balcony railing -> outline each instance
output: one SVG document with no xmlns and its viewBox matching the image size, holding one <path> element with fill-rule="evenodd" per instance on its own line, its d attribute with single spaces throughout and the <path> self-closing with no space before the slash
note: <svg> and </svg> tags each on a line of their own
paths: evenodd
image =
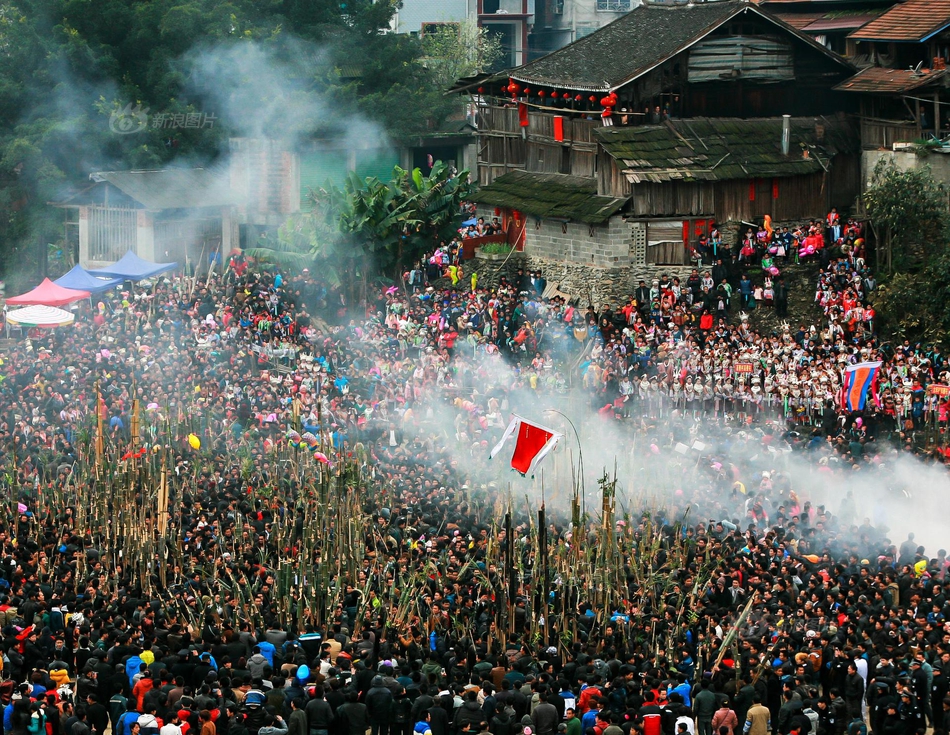
<svg viewBox="0 0 950 735">
<path fill-rule="evenodd" d="M 888 120 L 868 117 L 862 117 L 861 122 L 861 141 L 863 149 L 892 149 L 894 142 L 912 142 L 921 138 L 921 130 L 917 124 L 913 122 Z"/>
</svg>

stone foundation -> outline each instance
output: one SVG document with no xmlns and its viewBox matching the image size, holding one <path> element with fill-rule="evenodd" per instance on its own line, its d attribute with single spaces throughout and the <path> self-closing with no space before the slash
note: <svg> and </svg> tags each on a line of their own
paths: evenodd
<svg viewBox="0 0 950 735">
<path fill-rule="evenodd" d="M 648 287 L 654 280 L 664 276 L 679 277 L 683 285 L 695 266 L 645 265 L 645 234 L 637 240 L 639 220 L 626 220 L 619 216 L 611 217 L 605 224 L 591 226 L 583 223 L 541 219 L 528 214 L 525 229 L 525 253 L 516 252 L 504 263 L 477 257 L 469 262 L 468 271 L 478 271 L 480 285 L 495 286 L 502 274 L 512 281 L 521 267 L 528 271 L 540 269 L 547 281 L 585 306 L 590 302 L 599 308 L 604 303 L 616 304 L 625 302 L 635 290 L 642 279 Z M 739 222 L 729 221 L 718 224 L 724 241 L 736 247 L 747 226 Z M 478 208 L 478 215 L 489 219 L 495 214 L 493 209 L 483 206 Z M 798 224 L 775 222 L 774 227 Z M 706 265 L 700 272 L 712 267 Z"/>
<path fill-rule="evenodd" d="M 627 302 L 641 279 L 649 286 L 654 278 L 659 278 L 663 275 L 680 278 L 684 283 L 693 268 L 686 266 L 641 266 L 607 267 L 574 263 L 514 252 L 506 264 L 499 261 L 490 261 L 477 257 L 468 264 L 468 271 L 478 272 L 480 285 L 496 286 L 501 276 L 505 274 L 510 282 L 517 278 L 519 268 L 523 268 L 526 272 L 540 269 L 549 284 L 556 284 L 559 290 L 577 299 L 585 306 L 590 302 L 599 308 L 605 303 L 615 304 Z"/>
</svg>

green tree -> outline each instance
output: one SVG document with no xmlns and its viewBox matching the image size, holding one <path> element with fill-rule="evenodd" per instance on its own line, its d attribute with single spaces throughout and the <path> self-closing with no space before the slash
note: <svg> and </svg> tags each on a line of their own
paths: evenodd
<svg viewBox="0 0 950 735">
<path fill-rule="evenodd" d="M 474 21 L 467 20 L 457 25 L 453 24 L 438 26 L 434 32 L 427 33 L 422 37 L 423 61 L 434 83 L 443 91 L 447 89 L 460 78 L 488 70 L 503 54 L 500 38 L 491 35 L 487 29 L 479 27 Z"/>
<path fill-rule="evenodd" d="M 901 340 L 908 339 L 915 343 L 941 344 L 945 349 L 950 331 L 950 248 L 944 243 L 939 245 L 923 267 L 917 270 L 894 272 L 873 294 L 873 301 L 881 331 Z"/>
<path fill-rule="evenodd" d="M 889 273 L 918 261 L 926 261 L 929 255 L 948 242 L 948 193 L 946 187 L 935 180 L 929 167 L 900 170 L 889 159 L 881 159 L 875 167 L 871 183 L 863 196 L 868 214 L 878 240 L 877 264 L 880 271 Z"/>
<path fill-rule="evenodd" d="M 91 170 L 163 167 L 178 162 L 188 165 L 211 162 L 226 149 L 233 122 L 220 115 L 214 127 L 170 129 L 152 126 L 133 135 L 116 135 L 110 128 L 110 119 L 130 105 L 157 113 L 222 112 L 213 102 L 234 91 L 210 80 L 197 81 L 196 63 L 206 49 L 234 49 L 251 43 L 284 64 L 293 77 L 283 96 L 283 110 L 325 109 L 333 114 L 312 121 L 293 131 L 295 139 L 336 134 L 331 121 L 357 112 L 381 125 L 390 138 L 397 141 L 431 131 L 459 111 L 459 100 L 442 92 L 454 69 L 468 70 L 482 52 L 464 53 L 465 31 L 454 44 L 416 38 L 387 32 L 398 0 L 100 0 L 0 0 L 0 233 L 0 271 L 20 268 L 41 234 L 51 241 L 62 235 L 61 212 L 47 204 L 86 184 Z M 273 100 L 242 99 L 240 107 L 251 110 L 274 109 Z M 282 130 L 262 125 L 262 133 L 279 137 Z"/>
<path fill-rule="evenodd" d="M 446 24 L 418 39 L 408 36 L 398 36 L 399 43 L 387 39 L 388 51 L 371 50 L 375 57 L 367 62 L 367 71 L 373 74 L 372 86 L 361 86 L 360 109 L 373 118 L 382 122 L 397 140 L 428 134 L 440 129 L 450 120 L 458 121 L 459 128 L 464 121 L 464 100 L 458 95 L 446 95 L 446 91 L 458 79 L 490 68 L 502 55 L 501 43 L 472 21 L 459 24 Z"/>
<path fill-rule="evenodd" d="M 342 189 L 329 184 L 325 188 L 309 193 L 311 208 L 289 219 L 279 230 L 277 241 L 272 246 L 249 249 L 248 256 L 290 268 L 312 267 L 320 271 L 332 286 L 349 286 L 351 298 L 357 284 L 365 286 L 381 275 L 397 281 L 405 266 L 421 257 L 454 234 L 460 224 L 460 204 L 473 193 L 467 170 L 454 175 L 445 163 L 438 161 L 426 177 L 419 168 L 409 171 L 396 166 L 389 182 L 383 182 L 375 177 L 361 179 L 354 172 L 349 175 Z"/>
<path fill-rule="evenodd" d="M 931 170 L 925 167 L 904 171 L 882 160 L 875 168 L 871 185 L 865 195 L 867 210 L 878 240 L 877 247 L 880 270 L 885 272 L 881 284 L 872 295 L 882 332 L 903 339 L 932 343 L 943 339 L 950 330 L 950 234 L 947 189 L 933 178 Z"/>
</svg>

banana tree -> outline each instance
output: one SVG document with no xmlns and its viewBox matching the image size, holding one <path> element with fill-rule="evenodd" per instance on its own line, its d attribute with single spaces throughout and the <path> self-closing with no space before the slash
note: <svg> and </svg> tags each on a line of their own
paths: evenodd
<svg viewBox="0 0 950 735">
<path fill-rule="evenodd" d="M 331 286 L 343 286 L 352 298 L 357 282 L 364 286 L 380 274 L 399 280 L 405 262 L 421 257 L 454 234 L 460 225 L 460 205 L 473 191 L 467 170 L 454 175 L 449 167 L 437 161 L 427 177 L 417 168 L 410 171 L 395 166 L 390 181 L 384 182 L 376 177 L 361 178 L 351 171 L 341 189 L 331 184 L 309 193 L 310 209 L 291 218 L 280 228 L 276 244 L 269 248 L 257 248 L 247 251 L 250 256 L 288 268 L 299 269 L 310 267 L 321 274 Z"/>
</svg>

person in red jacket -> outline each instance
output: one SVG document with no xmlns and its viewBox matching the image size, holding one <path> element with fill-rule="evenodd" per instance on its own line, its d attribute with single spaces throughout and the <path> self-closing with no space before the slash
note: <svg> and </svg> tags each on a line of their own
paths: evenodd
<svg viewBox="0 0 950 735">
<path fill-rule="evenodd" d="M 144 698 L 147 693 L 153 688 L 153 682 L 151 672 L 146 670 L 141 679 L 137 682 L 133 688 L 133 696 L 135 700 L 138 712 L 143 712 Z"/>
<path fill-rule="evenodd" d="M 602 690 L 597 686 L 599 677 L 595 675 L 588 676 L 587 686 L 581 691 L 578 703 L 578 711 L 585 714 L 591 707 L 591 701 L 594 697 L 598 698 L 602 697 Z"/>
</svg>

